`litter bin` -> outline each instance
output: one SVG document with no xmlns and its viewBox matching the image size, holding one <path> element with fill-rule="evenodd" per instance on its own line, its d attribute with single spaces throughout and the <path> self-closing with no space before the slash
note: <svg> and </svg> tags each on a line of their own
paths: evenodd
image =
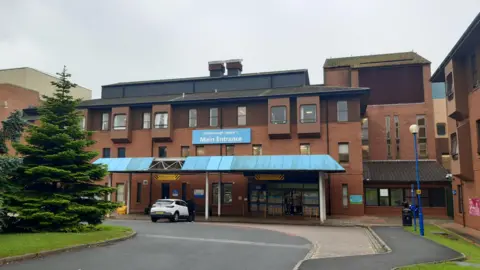
<svg viewBox="0 0 480 270">
<path fill-rule="evenodd" d="M 403 208 L 402 213 L 402 225 L 405 226 L 412 226 L 412 210 L 408 208 Z"/>
</svg>

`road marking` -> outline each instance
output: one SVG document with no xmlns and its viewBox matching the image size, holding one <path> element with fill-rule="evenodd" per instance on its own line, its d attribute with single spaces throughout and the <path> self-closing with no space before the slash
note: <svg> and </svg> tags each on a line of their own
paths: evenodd
<svg viewBox="0 0 480 270">
<path fill-rule="evenodd" d="M 310 249 L 311 246 L 309 244 L 301 245 L 280 244 L 274 243 L 257 242 L 245 241 L 234 240 L 224 239 L 202 238 L 185 237 L 171 236 L 167 235 L 149 234 L 143 234 L 139 236 L 142 236 L 156 238 L 167 239 L 184 240 L 189 241 L 208 242 L 219 243 L 223 243 L 243 245 L 263 246 L 272 247 L 294 248 L 299 249 Z"/>
</svg>

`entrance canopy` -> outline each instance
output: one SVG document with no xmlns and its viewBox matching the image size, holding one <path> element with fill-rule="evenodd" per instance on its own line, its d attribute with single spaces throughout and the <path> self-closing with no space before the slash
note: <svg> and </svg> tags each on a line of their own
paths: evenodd
<svg viewBox="0 0 480 270">
<path fill-rule="evenodd" d="M 95 164 L 105 164 L 110 173 L 164 173 L 168 172 L 177 173 L 194 173 L 217 172 L 301 172 L 309 171 L 314 172 L 342 173 L 346 171 L 341 165 L 329 155 L 271 155 L 269 156 L 198 156 L 183 158 L 156 158 L 150 157 L 128 158 L 101 158 L 93 162 Z"/>
<path fill-rule="evenodd" d="M 204 156 L 188 157 L 185 162 L 181 170 L 183 172 L 247 172 L 251 171 L 256 172 L 293 171 L 311 171 L 334 172 L 345 172 L 345 169 L 329 155 L 272 155 L 270 156 Z"/>
</svg>

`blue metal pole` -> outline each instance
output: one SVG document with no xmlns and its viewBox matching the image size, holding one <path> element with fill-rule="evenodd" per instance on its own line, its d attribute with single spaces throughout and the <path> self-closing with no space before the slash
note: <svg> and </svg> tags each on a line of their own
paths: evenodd
<svg viewBox="0 0 480 270">
<path fill-rule="evenodd" d="M 416 171 L 417 191 L 419 191 L 421 191 L 420 184 L 419 167 L 418 162 L 418 158 L 417 143 L 418 145 L 417 139 L 417 135 L 418 134 L 414 133 L 414 137 L 415 157 Z M 418 207 L 419 217 L 419 225 L 420 235 L 424 237 L 424 232 L 423 213 L 421 203 L 421 193 L 417 192 Z"/>
<path fill-rule="evenodd" d="M 418 230 L 416 228 L 416 213 L 414 205 L 415 200 L 414 189 L 414 184 L 411 184 L 411 194 L 412 202 L 411 202 L 413 207 L 411 207 L 412 212 L 413 216 L 414 227 L 414 231 Z"/>
</svg>

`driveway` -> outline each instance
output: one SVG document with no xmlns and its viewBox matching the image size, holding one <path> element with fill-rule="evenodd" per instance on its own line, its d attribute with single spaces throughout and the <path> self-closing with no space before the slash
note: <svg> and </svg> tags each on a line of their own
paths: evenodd
<svg viewBox="0 0 480 270">
<path fill-rule="evenodd" d="M 143 221 L 110 221 L 108 223 L 129 226 L 139 233 L 135 238 L 109 246 L 95 248 L 60 254 L 40 259 L 3 266 L 1 270 L 98 270 L 150 270 L 154 269 L 197 270 L 245 270 L 250 269 L 259 270 L 263 269 L 292 270 L 298 262 L 303 259 L 310 249 L 312 244 L 303 238 L 279 232 L 246 227 L 224 226 L 213 226 L 208 224 L 190 223 L 154 223 Z"/>
</svg>

